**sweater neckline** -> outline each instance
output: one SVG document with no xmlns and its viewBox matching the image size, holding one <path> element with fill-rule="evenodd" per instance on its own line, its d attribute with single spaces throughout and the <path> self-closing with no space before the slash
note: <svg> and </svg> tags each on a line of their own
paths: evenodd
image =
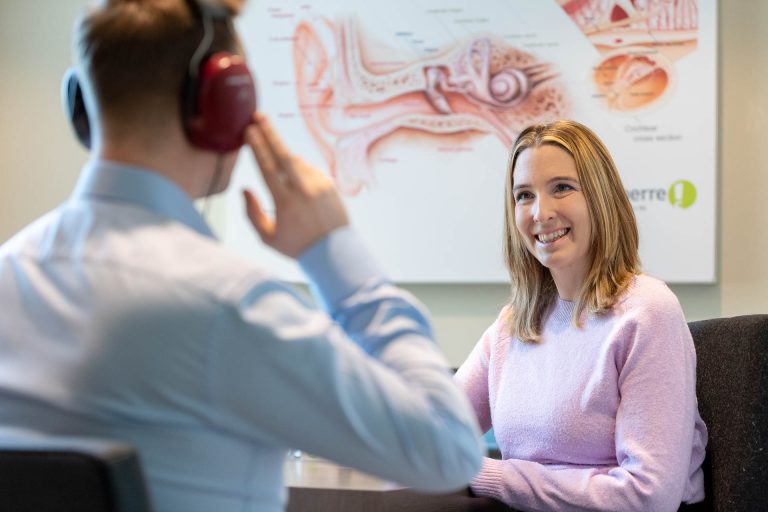
<svg viewBox="0 0 768 512">
<path fill-rule="evenodd" d="M 551 316 L 559 322 L 569 322 L 571 319 L 576 306 L 576 302 L 566 300 L 556 297 L 553 304 Z"/>
</svg>

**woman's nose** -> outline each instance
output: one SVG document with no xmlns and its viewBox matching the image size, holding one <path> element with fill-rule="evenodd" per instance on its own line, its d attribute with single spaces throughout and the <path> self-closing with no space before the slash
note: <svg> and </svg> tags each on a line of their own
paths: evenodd
<svg viewBox="0 0 768 512">
<path fill-rule="evenodd" d="M 539 195 L 536 199 L 533 208 L 533 220 L 536 222 L 544 222 L 553 218 L 554 214 L 553 206 L 549 198 Z"/>
</svg>

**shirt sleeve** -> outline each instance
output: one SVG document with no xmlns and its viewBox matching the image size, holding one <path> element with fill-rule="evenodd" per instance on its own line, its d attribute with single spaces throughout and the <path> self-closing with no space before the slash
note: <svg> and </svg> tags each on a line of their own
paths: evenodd
<svg viewBox="0 0 768 512">
<path fill-rule="evenodd" d="M 484 460 L 483 468 L 473 482 L 472 489 L 476 494 L 496 498 L 515 508 L 528 510 L 579 511 L 589 510 L 610 511 L 674 511 L 679 508 L 691 473 L 691 455 L 694 442 L 696 415 L 695 378 L 695 354 L 691 337 L 679 306 L 675 299 L 673 303 L 655 303 L 634 318 L 625 319 L 618 335 L 623 341 L 616 353 L 616 364 L 619 369 L 618 390 L 620 401 L 615 421 L 616 465 L 593 467 L 570 465 L 551 465 L 522 460 Z"/>
<path fill-rule="evenodd" d="M 348 228 L 336 231 L 303 254 L 299 260 L 327 314 L 312 307 L 290 287 L 270 279 L 246 284 L 236 306 L 224 308 L 213 334 L 210 394 L 217 412 L 215 420 L 221 427 L 265 444 L 300 449 L 383 478 L 421 489 L 445 491 L 465 486 L 481 467 L 482 445 L 474 416 L 465 397 L 452 381 L 451 371 L 435 345 L 426 313 L 413 297 L 388 283 L 354 232 Z"/>
</svg>

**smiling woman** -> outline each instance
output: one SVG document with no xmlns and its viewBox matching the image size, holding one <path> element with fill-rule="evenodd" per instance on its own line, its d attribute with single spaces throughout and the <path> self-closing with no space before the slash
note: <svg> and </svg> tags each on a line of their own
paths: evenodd
<svg viewBox="0 0 768 512">
<path fill-rule="evenodd" d="M 504 223 L 504 253 L 512 284 L 511 309 L 515 314 L 510 317 L 519 336 L 526 341 L 536 341 L 543 314 L 555 297 L 576 302 L 573 319 L 577 323 L 582 311 L 597 313 L 611 307 L 633 277 L 639 272 L 640 264 L 638 253 L 639 237 L 635 216 L 610 153 L 599 138 L 585 126 L 572 121 L 559 122 L 529 127 L 521 133 L 513 147 L 508 171 Z M 551 243 L 553 229 L 571 228 L 568 239 L 559 244 L 534 244 L 533 234 L 543 233 Z M 550 190 L 527 203 L 525 199 L 536 195 L 533 185 L 541 187 L 549 181 Z M 560 258 L 570 251 L 557 251 L 557 258 L 541 258 L 554 254 L 552 250 L 570 247 L 571 258 Z M 558 225 L 565 222 L 579 210 L 578 225 Z M 567 206 L 568 215 L 560 215 L 557 209 Z M 520 192 L 525 192 L 522 203 L 518 205 Z M 527 217 L 531 226 L 524 226 Z M 537 211 L 529 211 L 529 204 Z"/>
<path fill-rule="evenodd" d="M 695 354 L 692 339 L 677 299 L 664 283 L 641 273 L 638 255 L 638 232 L 632 208 L 611 156 L 599 138 L 586 127 L 570 120 L 529 127 L 520 134 L 512 149 L 506 183 L 504 253 L 512 284 L 511 299 L 457 372 L 456 379 L 469 396 L 482 429 L 493 429 L 503 460 L 487 459 L 471 486 L 476 494 L 496 498 L 519 510 L 639 510 L 673 511 L 703 500 L 702 462 L 708 434 L 697 410 L 695 391 Z"/>
<path fill-rule="evenodd" d="M 514 182 L 513 191 L 515 223 L 519 234 L 528 250 L 544 267 L 548 268 L 557 288 L 560 299 L 574 300 L 579 292 L 590 265 L 591 231 L 589 213 L 574 161 L 568 152 L 555 145 L 547 144 L 524 151 L 519 156 L 513 178 Z"/>
</svg>

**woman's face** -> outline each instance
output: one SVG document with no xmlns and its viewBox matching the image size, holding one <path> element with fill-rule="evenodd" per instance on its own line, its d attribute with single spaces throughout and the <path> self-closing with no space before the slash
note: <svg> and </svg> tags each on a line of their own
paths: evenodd
<svg viewBox="0 0 768 512">
<path fill-rule="evenodd" d="M 578 294 L 590 265 L 590 250 L 592 239 L 590 218 L 585 197 L 577 174 L 575 162 L 568 152 L 556 145 L 543 145 L 523 150 L 518 156 L 513 174 L 513 196 L 515 203 L 515 224 L 529 251 L 539 262 L 550 270 L 561 298 L 572 301 Z"/>
</svg>

